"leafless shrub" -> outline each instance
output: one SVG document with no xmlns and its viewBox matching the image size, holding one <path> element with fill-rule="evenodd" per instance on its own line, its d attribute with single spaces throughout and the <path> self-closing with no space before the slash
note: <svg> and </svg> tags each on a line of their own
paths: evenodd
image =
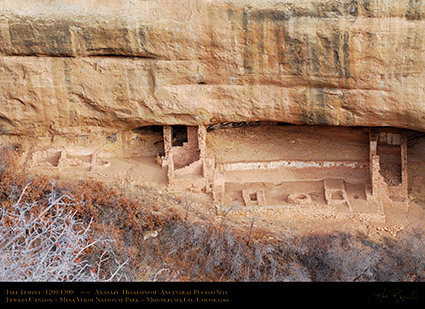
<svg viewBox="0 0 425 309">
<path fill-rule="evenodd" d="M 397 237 L 394 239 L 386 239 L 384 246 L 386 250 L 386 259 L 379 266 L 378 272 L 380 281 L 414 281 L 421 282 L 425 281 L 425 233 L 424 226 L 418 226 L 420 225 L 410 227 L 398 233 Z"/>
<path fill-rule="evenodd" d="M 0 281 L 106 281 L 119 280 L 123 278 L 122 270 L 126 263 L 122 263 L 115 259 L 112 251 L 105 250 L 99 253 L 98 247 L 113 240 L 107 239 L 89 240 L 91 221 L 87 226 L 78 220 L 73 206 L 84 202 L 74 200 L 70 196 L 62 195 L 58 196 L 54 190 L 48 195 L 47 202 L 42 203 L 22 201 L 25 194 L 25 188 L 19 198 L 11 207 L 2 207 L 0 215 Z"/>
<path fill-rule="evenodd" d="M 382 257 L 382 251 L 374 248 L 363 243 L 358 236 L 341 233 L 329 234 L 313 235 L 304 238 L 305 245 L 308 249 L 307 253 L 303 258 L 303 263 L 309 270 L 314 281 L 375 281 L 376 279 L 374 271 Z"/>
<path fill-rule="evenodd" d="M 294 260 L 289 263 L 278 258 L 281 249 L 275 244 L 253 240 L 250 234 L 247 240 L 236 234 L 230 228 L 222 224 L 218 227 L 213 225 L 190 224 L 186 222 L 181 222 L 168 229 L 160 238 L 159 249 L 163 257 L 158 267 L 162 271 L 155 274 L 154 280 L 167 281 L 174 279 L 181 281 L 300 281 L 309 281 L 310 279 L 303 265 L 299 264 Z"/>
<path fill-rule="evenodd" d="M 219 226 L 194 224 L 183 222 L 171 227 L 159 237 L 160 241 L 155 246 L 155 252 L 160 252 L 162 257 L 155 265 L 159 271 L 154 273 L 153 280 L 158 281 L 292 281 L 345 281 L 424 281 L 424 261 L 425 235 L 422 228 L 408 229 L 402 233 L 395 239 L 379 242 L 371 241 L 367 236 L 336 233 L 309 235 L 299 235 L 290 233 L 278 240 L 270 241 L 252 239 L 251 229 L 246 239 L 234 233 L 231 229 L 224 225 Z"/>
</svg>

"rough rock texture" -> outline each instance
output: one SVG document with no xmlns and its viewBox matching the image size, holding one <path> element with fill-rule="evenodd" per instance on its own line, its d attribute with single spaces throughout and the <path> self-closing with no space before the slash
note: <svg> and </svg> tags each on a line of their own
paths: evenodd
<svg viewBox="0 0 425 309">
<path fill-rule="evenodd" d="M 300 124 L 359 126 L 391 126 L 425 131 L 425 1 L 411 0 L 226 0 L 118 0 L 114 1 L 88 0 L 45 1 L 41 0 L 2 0 L 0 7 L 0 134 L 41 136 L 51 134 L 65 135 L 126 130 L 150 124 L 206 124 L 237 121 L 279 121 Z"/>
</svg>

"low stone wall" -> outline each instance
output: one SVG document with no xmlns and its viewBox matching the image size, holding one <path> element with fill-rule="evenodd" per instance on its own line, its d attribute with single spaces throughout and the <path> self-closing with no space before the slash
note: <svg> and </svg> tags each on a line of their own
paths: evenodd
<svg viewBox="0 0 425 309">
<path fill-rule="evenodd" d="M 318 168 L 334 168 L 338 167 L 353 168 L 353 169 L 360 168 L 369 168 L 369 162 L 343 161 L 318 161 L 280 160 L 275 161 L 251 162 L 241 162 L 223 163 L 219 166 L 225 171 L 250 170 L 259 170 L 276 169 L 284 167 L 307 168 L 315 167 Z"/>
</svg>

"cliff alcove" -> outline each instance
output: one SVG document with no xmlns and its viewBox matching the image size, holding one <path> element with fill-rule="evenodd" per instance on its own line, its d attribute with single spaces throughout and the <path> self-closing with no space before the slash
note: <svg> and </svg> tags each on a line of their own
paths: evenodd
<svg viewBox="0 0 425 309">
<path fill-rule="evenodd" d="M 231 0 L 227 1 L 185 0 L 142 0 L 100 1 L 64 0 L 59 2 L 3 0 L 0 10 L 0 143 L 10 143 L 20 148 L 22 167 L 32 173 L 72 180 L 94 179 L 112 183 L 150 186 L 163 193 L 188 194 L 199 197 L 207 209 L 236 216 L 260 216 L 270 223 L 275 217 L 287 223 L 290 217 L 328 218 L 338 220 L 352 220 L 404 226 L 414 217 L 424 218 L 424 151 L 425 114 L 424 103 L 425 55 L 423 27 L 425 3 L 415 1 L 345 0 L 327 1 Z"/>
<path fill-rule="evenodd" d="M 25 165 L 29 172 L 47 175 L 64 180 L 96 179 L 108 183 L 129 186 L 147 186 L 168 194 L 182 195 L 201 200 L 207 212 L 214 210 L 218 216 L 224 213 L 230 218 L 260 217 L 267 221 L 279 221 L 284 224 L 289 220 L 301 222 L 328 220 L 362 222 L 368 225 L 394 225 L 401 228 L 407 225 L 412 214 L 421 211 L 424 191 L 421 180 L 423 168 L 423 152 L 425 148 L 425 136 L 421 132 L 391 128 L 382 128 L 319 126 L 303 126 L 284 123 L 259 121 L 255 122 L 221 123 L 210 126 L 142 126 L 127 132 L 117 133 L 113 143 L 106 137 L 93 137 L 84 147 L 77 143 L 72 146 L 60 140 L 64 147 L 30 151 Z M 83 150 L 92 148 L 97 151 L 88 152 Z"/>
</svg>

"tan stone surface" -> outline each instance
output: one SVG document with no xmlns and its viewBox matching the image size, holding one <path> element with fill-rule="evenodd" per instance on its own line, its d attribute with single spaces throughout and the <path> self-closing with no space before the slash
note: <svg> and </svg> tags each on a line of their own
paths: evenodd
<svg viewBox="0 0 425 309">
<path fill-rule="evenodd" d="M 4 135 L 69 135 L 126 130 L 149 124 L 185 124 L 190 125 L 237 121 L 277 121 L 297 123 L 355 126 L 391 126 L 425 131 L 425 22 L 425 2 L 401 0 L 341 0 L 331 1 L 213 0 L 119 0 L 115 1 L 87 0 L 36 1 L 32 0 L 2 0 L 0 7 L 0 132 Z"/>
</svg>

